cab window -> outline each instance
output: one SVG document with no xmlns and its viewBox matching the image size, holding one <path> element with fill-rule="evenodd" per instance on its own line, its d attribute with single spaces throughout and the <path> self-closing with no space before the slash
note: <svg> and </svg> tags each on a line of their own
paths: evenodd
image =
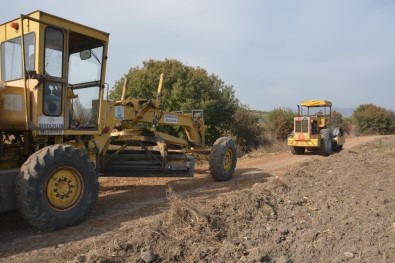
<svg viewBox="0 0 395 263">
<path fill-rule="evenodd" d="M 22 47 L 21 38 L 20 37 L 10 40 L 6 41 L 1 44 L 1 76 L 3 81 L 10 81 L 19 79 L 23 78 L 23 72 L 22 51 Z M 35 33 L 29 33 L 24 36 L 25 56 L 26 70 L 35 70 L 35 58 L 34 54 L 35 48 Z"/>
<path fill-rule="evenodd" d="M 44 104 L 44 114 L 48 116 L 57 116 L 61 115 L 62 111 L 62 85 L 63 84 L 49 81 L 46 81 L 44 87 L 44 98 L 43 96 Z"/>
<path fill-rule="evenodd" d="M 44 72 L 46 76 L 50 76 L 52 78 L 46 78 L 44 81 L 43 98 L 43 113 L 48 116 L 60 116 L 62 113 L 62 104 L 63 84 L 61 79 L 63 78 L 64 37 L 64 35 L 62 31 L 58 29 L 50 27 L 47 27 L 45 31 Z"/>
<path fill-rule="evenodd" d="M 63 65 L 63 61 L 64 39 L 62 31 L 54 28 L 48 27 L 45 34 L 45 51 L 44 70 L 45 74 L 54 77 L 62 78 Z"/>
<path fill-rule="evenodd" d="M 68 83 L 73 95 L 70 103 L 72 107 L 71 114 L 72 123 L 70 127 L 77 129 L 96 129 L 98 124 L 99 104 L 101 88 L 100 87 L 103 61 L 104 45 L 100 40 L 74 32 L 70 32 L 69 51 L 69 58 Z"/>
</svg>

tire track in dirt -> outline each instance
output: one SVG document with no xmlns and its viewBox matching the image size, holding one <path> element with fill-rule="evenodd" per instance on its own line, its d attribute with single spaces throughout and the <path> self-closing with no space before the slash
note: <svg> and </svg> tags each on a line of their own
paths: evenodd
<svg viewBox="0 0 395 263">
<path fill-rule="evenodd" d="M 288 151 L 251 158 L 239 158 L 234 178 L 227 182 L 214 182 L 209 175 L 207 165 L 198 165 L 193 178 L 100 178 L 101 187 L 99 200 L 89 219 L 77 226 L 54 232 L 41 232 L 28 225 L 17 212 L 0 214 L 0 259 L 9 256 L 25 253 L 37 253 L 42 249 L 67 249 L 73 243 L 77 246 L 87 246 L 94 245 L 97 240 L 120 234 L 124 229 L 165 211 L 168 204 L 166 194 L 167 188 L 172 188 L 178 195 L 202 201 L 209 201 L 219 195 L 223 195 L 232 191 L 249 188 L 257 182 L 262 183 L 274 177 L 281 176 L 287 171 L 308 160 L 315 159 L 332 158 L 319 156 L 310 152 L 304 155 L 293 155 Z M 345 145 L 344 151 L 369 142 L 382 136 L 365 136 L 363 137 L 348 137 Z"/>
</svg>

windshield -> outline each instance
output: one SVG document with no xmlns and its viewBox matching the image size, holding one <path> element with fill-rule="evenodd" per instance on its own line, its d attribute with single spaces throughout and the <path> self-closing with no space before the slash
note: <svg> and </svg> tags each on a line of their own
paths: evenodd
<svg viewBox="0 0 395 263">
<path fill-rule="evenodd" d="M 72 103 L 71 102 L 72 108 L 72 128 L 78 128 L 76 129 L 87 128 L 97 127 L 98 115 L 98 100 L 100 92 L 99 88 L 97 85 L 96 87 L 92 87 L 80 89 L 74 89 Z"/>
<path fill-rule="evenodd" d="M 103 46 L 99 46 L 101 47 L 94 48 L 90 50 L 92 55 L 87 59 L 82 59 L 79 51 L 78 52 L 71 54 L 69 58 L 69 78 L 68 82 L 73 85 L 78 84 L 92 82 L 96 81 L 100 81 L 102 64 L 103 50 Z"/>
<path fill-rule="evenodd" d="M 71 113 L 71 120 L 72 118 L 71 128 L 77 129 L 96 128 L 98 121 L 98 115 L 100 96 L 100 85 L 101 79 L 103 54 L 104 50 L 103 43 L 96 39 L 74 32 L 70 32 L 69 57 L 68 84 L 72 94 L 70 104 L 72 108 Z"/>
<path fill-rule="evenodd" d="M 330 108 L 328 107 L 302 107 L 302 116 L 309 116 L 313 115 L 318 116 L 326 116 L 330 114 Z"/>
</svg>

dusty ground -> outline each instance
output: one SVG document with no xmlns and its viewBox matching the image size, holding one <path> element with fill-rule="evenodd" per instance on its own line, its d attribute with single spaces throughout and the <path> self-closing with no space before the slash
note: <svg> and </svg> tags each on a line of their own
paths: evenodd
<svg viewBox="0 0 395 263">
<path fill-rule="evenodd" d="M 257 155 L 239 159 L 234 178 L 230 182 L 218 183 L 212 181 L 205 165 L 197 167 L 195 178 L 101 178 L 100 198 L 91 216 L 79 226 L 56 232 L 41 232 L 29 226 L 16 212 L 0 214 L 0 262 L 220 262 L 395 262 L 395 136 L 349 137 L 344 150 L 329 157 L 323 157 L 312 154 L 294 156 L 287 152 Z"/>
</svg>

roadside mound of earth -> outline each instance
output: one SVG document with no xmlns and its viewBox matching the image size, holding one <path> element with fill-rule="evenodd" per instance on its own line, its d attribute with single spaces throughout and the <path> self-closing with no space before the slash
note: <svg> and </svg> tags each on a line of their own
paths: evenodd
<svg viewBox="0 0 395 263">
<path fill-rule="evenodd" d="M 318 158 L 303 163 L 297 168 L 264 183 L 258 183 L 248 190 L 236 191 L 211 200 L 207 199 L 204 203 L 182 198 L 169 189 L 170 208 L 162 214 L 125 232 L 123 236 L 106 241 L 102 240 L 95 247 L 73 259 L 74 262 L 279 262 L 283 263 L 300 262 L 395 262 L 395 136 L 391 136 L 351 150 L 345 150 L 322 160 Z"/>
</svg>

